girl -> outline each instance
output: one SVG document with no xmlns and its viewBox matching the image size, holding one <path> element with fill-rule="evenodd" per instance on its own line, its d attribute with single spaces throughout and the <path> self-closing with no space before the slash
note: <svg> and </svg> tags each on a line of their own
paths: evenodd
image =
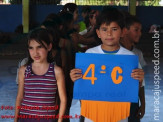
<svg viewBox="0 0 163 122">
<path fill-rule="evenodd" d="M 77 5 L 74 3 L 68 3 L 64 5 L 61 12 L 68 12 L 72 14 L 73 16 L 73 22 L 76 23 L 78 19 L 79 14 Z M 75 31 L 79 32 L 79 25 L 77 24 L 73 24 L 73 27 Z"/>
<path fill-rule="evenodd" d="M 75 23 L 78 19 L 78 14 L 79 16 L 78 9 L 78 8 L 76 4 L 74 3 L 68 3 L 64 5 L 62 11 L 64 12 L 68 12 L 72 14 L 73 15 L 73 19 Z"/>
<path fill-rule="evenodd" d="M 18 80 L 19 84 L 18 88 L 18 92 L 16 100 L 15 118 L 14 122 L 38 122 L 36 121 L 43 122 L 51 122 L 55 120 L 55 118 L 58 118 L 58 122 L 62 122 L 62 116 L 63 116 L 65 112 L 67 99 L 66 98 L 65 85 L 64 76 L 61 68 L 55 65 L 54 64 L 51 55 L 52 44 L 50 38 L 49 34 L 46 29 L 39 28 L 32 31 L 28 36 L 28 51 L 29 55 L 27 64 L 21 67 L 20 66 Z M 59 114 L 58 116 L 54 116 L 56 112 L 57 108 L 56 103 L 56 99 L 55 99 L 57 91 L 58 91 L 60 99 L 60 103 Z M 51 119 L 46 119 L 49 118 Z"/>
</svg>

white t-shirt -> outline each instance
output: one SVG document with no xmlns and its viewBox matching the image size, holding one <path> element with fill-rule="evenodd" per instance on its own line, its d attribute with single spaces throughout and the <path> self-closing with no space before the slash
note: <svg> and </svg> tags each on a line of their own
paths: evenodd
<svg viewBox="0 0 163 122">
<path fill-rule="evenodd" d="M 87 50 L 86 51 L 85 53 L 96 53 L 105 54 L 101 47 L 101 45 L 94 47 Z M 120 48 L 118 52 L 114 54 L 119 55 L 136 55 L 134 53 L 130 51 L 125 48 L 124 49 L 121 45 Z M 118 122 L 128 122 L 128 118 L 125 119 Z M 143 79 L 143 81 L 142 86 L 146 85 L 145 84 Z M 141 68 L 140 62 L 138 67 Z"/>
<path fill-rule="evenodd" d="M 143 56 L 142 51 L 134 47 L 132 51 L 133 53 L 139 57 L 139 61 L 141 66 L 142 66 L 142 68 L 147 65 L 145 61 Z"/>
<path fill-rule="evenodd" d="M 79 100 L 74 100 L 74 99 L 71 101 L 75 101 L 77 104 L 74 105 L 73 103 L 71 106 L 70 113 L 73 113 L 73 111 L 76 115 L 77 111 L 79 115 L 80 111 L 80 104 Z M 101 46 L 101 45 L 94 47 L 87 50 L 86 51 L 85 53 L 96 53 L 105 54 L 102 49 Z M 128 50 L 127 49 L 120 46 L 120 48 L 118 52 L 115 54 L 124 55 L 134 55 L 134 53 Z M 84 122 L 93 122 L 93 121 L 87 118 L 86 117 Z M 128 118 L 125 119 L 118 122 L 128 122 Z M 74 120 L 72 119 L 70 119 L 70 122 L 74 122 Z M 76 109 L 74 111 L 71 109 Z"/>
<path fill-rule="evenodd" d="M 16 84 L 18 84 L 18 76 L 19 68 L 27 63 L 28 59 L 29 58 L 24 58 L 23 60 L 19 61 L 17 71 L 16 80 Z"/>
<path fill-rule="evenodd" d="M 98 53 L 105 54 L 103 51 L 101 47 L 101 45 L 94 47 L 87 50 L 86 51 L 85 53 Z M 120 48 L 118 52 L 115 54 L 122 55 L 136 55 L 134 53 L 130 51 L 125 48 L 124 49 L 121 45 Z"/>
<path fill-rule="evenodd" d="M 96 53 L 105 54 L 101 47 L 101 45 L 94 47 L 87 50 L 86 51 L 85 53 Z M 127 49 L 121 46 L 120 47 L 120 48 L 118 52 L 114 54 L 119 55 L 136 55 L 131 51 L 130 51 Z M 142 85 L 141 87 L 145 86 L 145 80 L 143 80 Z M 142 69 L 141 64 L 140 66 L 140 62 L 138 66 L 141 70 Z"/>
</svg>

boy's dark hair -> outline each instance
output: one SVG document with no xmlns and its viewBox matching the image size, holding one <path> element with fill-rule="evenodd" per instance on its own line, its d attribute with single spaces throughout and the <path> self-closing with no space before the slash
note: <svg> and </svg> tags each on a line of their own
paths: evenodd
<svg viewBox="0 0 163 122">
<path fill-rule="evenodd" d="M 46 49 L 47 49 L 47 48 L 44 43 L 47 43 L 45 44 L 49 45 L 53 42 L 51 42 L 49 31 L 48 33 L 47 29 L 41 28 L 37 28 L 35 29 L 30 32 L 29 33 L 27 37 L 27 38 L 28 43 L 27 41 L 28 45 L 29 48 L 29 44 L 31 40 L 34 40 L 40 44 Z M 47 60 L 49 63 L 53 62 L 52 51 L 51 53 L 52 50 L 48 52 Z M 34 60 L 30 57 L 29 50 L 28 53 L 28 61 L 26 65 L 28 65 L 32 63 L 33 61 Z"/>
<path fill-rule="evenodd" d="M 103 9 L 102 11 L 97 18 L 96 23 L 96 29 L 99 29 L 102 24 L 107 24 L 108 25 L 112 22 L 116 22 L 120 27 L 122 30 L 124 26 L 124 17 L 122 13 L 117 9 L 116 8 L 112 8 L 110 9 Z"/>
<path fill-rule="evenodd" d="M 130 29 L 130 25 L 131 27 L 134 23 L 138 23 L 141 24 L 140 20 L 135 16 L 131 15 L 129 15 L 125 17 L 125 27 L 128 29 Z"/>
</svg>

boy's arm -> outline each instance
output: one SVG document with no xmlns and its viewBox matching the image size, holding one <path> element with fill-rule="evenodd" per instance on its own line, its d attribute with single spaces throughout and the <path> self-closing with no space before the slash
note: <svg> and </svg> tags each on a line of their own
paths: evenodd
<svg viewBox="0 0 163 122">
<path fill-rule="evenodd" d="M 141 105 L 140 105 L 137 115 L 137 117 L 141 119 L 144 115 L 145 113 L 145 97 L 144 86 L 143 86 L 139 88 L 139 96 Z"/>
<path fill-rule="evenodd" d="M 82 73 L 81 69 L 72 69 L 70 72 L 70 77 L 73 82 L 74 82 L 78 79 L 82 78 Z"/>
<path fill-rule="evenodd" d="M 137 116 L 138 118 L 142 118 L 144 116 L 145 112 L 145 99 L 144 90 L 144 86 L 142 86 L 142 83 L 144 79 L 144 73 L 143 69 L 134 69 L 131 74 L 131 77 L 135 78 L 133 79 L 139 80 L 140 84 L 139 91 L 139 96 L 141 104 L 141 105 L 138 111 Z"/>
<path fill-rule="evenodd" d="M 57 66 L 55 66 L 55 72 L 57 83 L 60 100 L 60 102 L 59 115 L 58 122 L 62 122 L 63 121 L 63 117 L 64 113 L 65 113 L 67 100 L 66 93 L 65 83 L 64 76 L 63 72 L 61 68 Z"/>
<path fill-rule="evenodd" d="M 131 74 L 131 77 L 137 80 L 139 80 L 139 81 L 141 85 L 144 79 L 144 71 L 141 69 L 134 69 Z"/>
</svg>

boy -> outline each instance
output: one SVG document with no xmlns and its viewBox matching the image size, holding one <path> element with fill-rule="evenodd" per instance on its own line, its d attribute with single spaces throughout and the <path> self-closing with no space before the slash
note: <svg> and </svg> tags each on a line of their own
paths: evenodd
<svg viewBox="0 0 163 122">
<path fill-rule="evenodd" d="M 124 55 L 134 55 L 133 53 L 126 49 L 120 46 L 119 41 L 122 35 L 122 30 L 124 26 L 124 21 L 123 16 L 117 9 L 114 9 L 110 10 L 103 10 L 97 19 L 97 26 L 96 31 L 98 38 L 100 38 L 102 42 L 102 44 L 93 48 L 88 49 L 86 52 L 87 53 L 115 54 Z M 111 102 L 95 101 L 81 100 L 81 115 L 84 116 L 86 121 L 101 122 L 126 122 L 128 121 L 127 117 L 129 116 L 130 108 L 130 103 L 128 102 Z M 131 77 L 142 82 L 144 77 L 144 73 L 142 69 L 134 69 L 132 73 L 131 72 Z M 70 74 L 72 81 L 74 81 L 80 78 L 82 78 L 82 71 L 79 69 L 72 69 L 70 73 Z"/>
<path fill-rule="evenodd" d="M 123 37 L 120 41 L 123 46 L 134 53 L 136 55 L 139 57 L 139 61 L 142 68 L 146 65 L 146 63 L 143 57 L 143 55 L 141 51 L 139 49 L 135 48 L 135 44 L 138 43 L 141 36 L 141 32 L 142 26 L 141 28 L 141 23 L 135 16 L 129 15 L 125 18 L 125 26 L 123 30 Z M 140 122 L 140 119 L 144 116 L 145 112 L 145 101 L 144 86 L 141 86 L 139 89 L 139 94 L 140 102 L 141 104 L 139 108 L 139 103 L 132 103 L 131 105 L 131 109 L 129 118 L 129 122 Z M 144 84 L 144 81 L 143 82 Z"/>
</svg>

